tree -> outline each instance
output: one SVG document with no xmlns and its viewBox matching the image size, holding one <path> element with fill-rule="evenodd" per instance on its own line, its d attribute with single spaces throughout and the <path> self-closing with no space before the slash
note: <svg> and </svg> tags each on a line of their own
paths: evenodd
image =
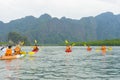
<svg viewBox="0 0 120 80">
<path fill-rule="evenodd" d="M 25 42 L 25 45 L 30 45 L 30 44 L 26 36 L 21 36 L 19 33 L 15 32 L 9 32 L 8 35 L 8 41 L 11 41 L 15 44 L 17 44 L 21 41 Z"/>
</svg>

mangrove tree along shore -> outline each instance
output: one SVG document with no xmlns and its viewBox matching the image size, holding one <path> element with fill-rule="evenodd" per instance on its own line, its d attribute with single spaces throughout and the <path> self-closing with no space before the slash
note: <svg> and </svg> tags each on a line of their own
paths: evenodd
<svg viewBox="0 0 120 80">
<path fill-rule="evenodd" d="M 84 46 L 88 45 L 95 46 L 100 46 L 104 45 L 109 46 L 120 46 L 120 39 L 114 39 L 110 40 L 98 40 L 94 41 L 82 42 L 73 42 L 70 44 L 75 43 L 76 46 Z"/>
<path fill-rule="evenodd" d="M 38 45 L 43 46 L 63 46 L 67 45 L 80 46 L 88 46 L 86 45 L 95 46 L 100 46 L 104 45 L 109 46 L 120 46 L 120 39 L 114 39 L 110 40 L 99 40 L 93 41 L 83 42 L 85 41 L 81 42 L 71 42 L 70 40 L 68 44 L 66 44 L 63 40 L 63 43 L 59 44 L 39 44 L 38 42 Z M 0 46 L 3 45 L 7 45 L 11 43 L 7 42 L 0 42 Z M 34 45 L 32 44 L 28 45 L 27 46 L 29 46 Z M 23 45 L 26 46 L 25 44 Z"/>
</svg>

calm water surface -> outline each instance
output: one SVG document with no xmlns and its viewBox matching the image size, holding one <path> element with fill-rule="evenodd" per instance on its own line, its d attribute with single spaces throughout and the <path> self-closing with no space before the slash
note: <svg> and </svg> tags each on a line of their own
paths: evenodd
<svg viewBox="0 0 120 80">
<path fill-rule="evenodd" d="M 68 54 L 64 52 L 65 48 L 64 46 L 47 46 L 43 47 L 39 47 L 41 48 L 39 52 L 36 55 L 32 56 L 27 55 L 26 57 L 20 59 L 8 60 L 1 60 L 0 63 L 0 80 L 120 80 L 120 48 L 118 47 L 113 47 L 113 50 L 111 51 L 107 51 L 106 54 L 104 54 L 100 51 L 98 51 L 94 50 L 98 47 L 93 47 L 93 50 L 90 52 L 86 51 L 86 47 L 73 47 L 73 52 L 69 54 Z M 30 51 L 31 49 L 31 47 L 22 47 L 22 50 L 26 51 Z"/>
</svg>

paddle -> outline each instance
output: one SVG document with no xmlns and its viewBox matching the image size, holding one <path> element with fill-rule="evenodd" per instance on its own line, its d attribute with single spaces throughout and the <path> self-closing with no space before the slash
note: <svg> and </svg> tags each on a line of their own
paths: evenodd
<svg viewBox="0 0 120 80">
<path fill-rule="evenodd" d="M 31 55 L 33 52 L 29 52 L 21 51 L 21 55 L 22 54 L 26 55 L 27 54 Z M 20 41 L 19 44 L 21 46 L 23 46 L 25 42 L 24 41 Z"/>
<path fill-rule="evenodd" d="M 67 45 L 71 43 L 67 40 L 65 40 L 65 44 Z M 72 43 L 71 46 L 75 46 L 75 43 Z"/>
<path fill-rule="evenodd" d="M 22 51 L 21 54 L 25 54 L 26 55 L 27 54 L 31 56 L 32 56 L 36 53 L 32 51 L 28 52 Z M 34 40 L 34 45 L 37 45 L 37 40 Z M 20 42 L 20 45 L 23 45 L 24 43 L 25 42 Z"/>
<path fill-rule="evenodd" d="M 72 51 L 72 47 L 76 45 L 75 44 L 74 42 L 72 43 L 71 43 L 67 40 L 65 40 L 66 48 L 65 52 L 69 52 L 68 53 Z"/>
<path fill-rule="evenodd" d="M 19 45 L 23 46 L 24 45 L 24 41 L 19 43 L 21 44 Z"/>
<path fill-rule="evenodd" d="M 69 43 L 68 40 L 65 40 L 65 43 L 68 44 Z"/>
<path fill-rule="evenodd" d="M 75 43 L 72 43 L 72 46 L 75 46 Z"/>
<path fill-rule="evenodd" d="M 24 41 L 20 41 L 18 44 L 20 47 L 21 49 L 21 45 L 22 47 L 24 45 Z M 20 51 L 20 54 L 22 54 L 26 55 L 27 52 L 23 51 Z"/>
<path fill-rule="evenodd" d="M 37 44 L 37 40 L 34 40 L 34 43 Z"/>
<path fill-rule="evenodd" d="M 32 52 L 29 52 L 30 55 L 32 55 L 36 53 L 37 51 L 38 53 L 39 48 L 37 46 L 37 42 L 38 44 L 37 40 L 34 40 L 34 46 Z"/>
</svg>

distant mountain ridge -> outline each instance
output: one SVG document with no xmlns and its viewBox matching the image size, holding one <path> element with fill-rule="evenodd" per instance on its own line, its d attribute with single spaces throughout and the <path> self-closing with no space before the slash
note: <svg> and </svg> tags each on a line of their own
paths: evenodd
<svg viewBox="0 0 120 80">
<path fill-rule="evenodd" d="M 0 40 L 3 41 L 7 40 L 7 34 L 10 32 L 17 32 L 28 37 L 28 38 L 31 42 L 36 39 L 37 40 L 41 43 L 44 44 L 57 44 L 62 42 L 67 39 L 67 40 L 74 41 L 87 41 L 98 40 L 111 39 L 120 38 L 120 15 L 115 15 L 111 12 L 107 12 L 98 15 L 94 17 L 84 17 L 79 20 L 72 19 L 64 17 L 63 17 L 60 19 L 59 19 L 55 17 L 51 17 L 50 15 L 46 14 L 42 15 L 38 18 L 36 18 L 32 16 L 27 16 L 23 18 L 15 20 L 12 20 L 12 21 L 8 23 L 2 23 L 4 22 L 0 21 Z"/>
</svg>

